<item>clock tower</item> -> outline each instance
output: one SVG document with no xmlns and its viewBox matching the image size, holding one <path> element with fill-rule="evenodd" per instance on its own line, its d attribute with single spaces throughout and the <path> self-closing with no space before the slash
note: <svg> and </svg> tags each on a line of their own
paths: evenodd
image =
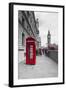
<svg viewBox="0 0 66 90">
<path fill-rule="evenodd" d="M 48 29 L 47 39 L 47 43 L 48 45 L 51 44 L 51 35 L 49 30 Z"/>
</svg>

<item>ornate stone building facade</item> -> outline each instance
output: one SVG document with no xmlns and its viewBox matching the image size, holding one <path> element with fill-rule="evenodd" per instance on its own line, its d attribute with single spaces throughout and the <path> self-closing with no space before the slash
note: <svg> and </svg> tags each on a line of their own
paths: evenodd
<svg viewBox="0 0 66 90">
<path fill-rule="evenodd" d="M 38 31 L 39 25 L 38 27 L 39 23 L 35 18 L 34 12 L 32 11 L 18 11 L 18 50 L 19 58 L 19 62 L 25 59 L 26 47 L 26 38 L 29 37 L 33 37 L 36 41 L 36 49 L 38 49 L 39 48 L 41 44 L 41 40 L 39 36 L 39 29 Z"/>
</svg>

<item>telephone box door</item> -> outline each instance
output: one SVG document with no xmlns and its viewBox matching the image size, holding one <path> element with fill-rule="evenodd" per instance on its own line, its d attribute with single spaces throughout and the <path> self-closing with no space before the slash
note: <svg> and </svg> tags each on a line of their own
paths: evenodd
<svg viewBox="0 0 66 90">
<path fill-rule="evenodd" d="M 36 64 L 36 50 L 35 45 L 35 41 L 31 38 L 32 39 L 27 39 L 26 44 L 26 64 Z"/>
</svg>

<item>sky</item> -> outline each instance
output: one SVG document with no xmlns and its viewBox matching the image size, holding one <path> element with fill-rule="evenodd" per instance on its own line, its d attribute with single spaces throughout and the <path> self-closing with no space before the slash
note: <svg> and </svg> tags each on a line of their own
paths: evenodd
<svg viewBox="0 0 66 90">
<path fill-rule="evenodd" d="M 52 43 L 58 44 L 58 13 L 56 12 L 35 12 L 35 18 L 37 19 L 38 17 L 39 25 L 39 35 L 41 38 L 41 46 L 46 46 L 47 44 L 47 39 L 48 29 L 50 31 L 51 37 L 51 43 L 54 44 Z"/>
</svg>

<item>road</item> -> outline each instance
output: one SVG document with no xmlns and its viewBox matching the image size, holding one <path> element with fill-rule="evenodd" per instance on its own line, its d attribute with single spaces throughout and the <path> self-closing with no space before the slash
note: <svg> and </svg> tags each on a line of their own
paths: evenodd
<svg viewBox="0 0 66 90">
<path fill-rule="evenodd" d="M 36 56 L 36 65 L 27 65 L 26 66 L 25 61 L 20 62 L 18 65 L 18 79 L 27 79 L 38 78 L 42 78 L 53 77 L 57 77 L 58 75 L 58 64 L 48 57 L 47 57 L 44 55 L 40 56 Z"/>
</svg>

